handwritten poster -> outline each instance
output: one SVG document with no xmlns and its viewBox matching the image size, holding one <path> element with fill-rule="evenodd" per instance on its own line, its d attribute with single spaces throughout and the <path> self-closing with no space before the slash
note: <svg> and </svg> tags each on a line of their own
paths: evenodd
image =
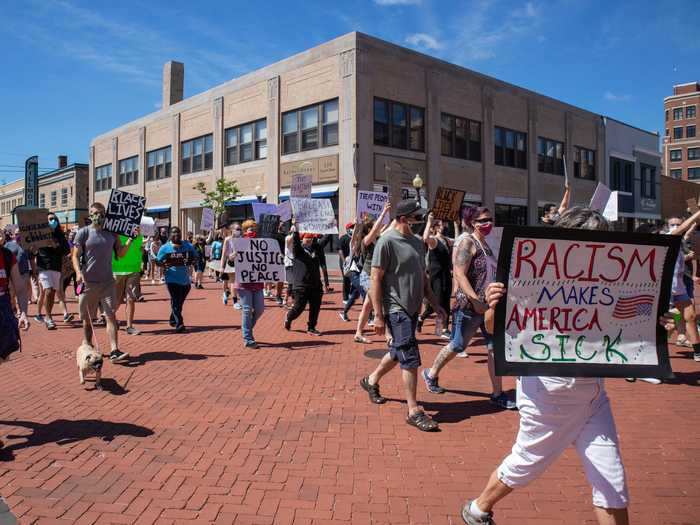
<svg viewBox="0 0 700 525">
<path fill-rule="evenodd" d="M 680 242 L 670 236 L 576 230 L 505 226 L 497 280 L 506 283 L 507 295 L 497 306 L 494 332 L 496 341 L 496 370 L 498 375 L 548 375 L 568 377 L 669 377 L 671 373 L 667 350 L 666 333 L 658 324 L 658 317 L 668 309 L 672 273 Z"/>
<path fill-rule="evenodd" d="M 292 182 L 290 190 L 290 198 L 310 198 L 312 189 L 312 176 L 303 174 L 296 174 L 292 176 Z"/>
<path fill-rule="evenodd" d="M 53 232 L 48 224 L 48 210 L 44 208 L 31 208 L 19 207 L 15 209 L 15 214 L 20 232 L 20 244 L 26 250 L 34 250 L 44 247 L 54 247 L 56 243 L 53 237 Z"/>
<path fill-rule="evenodd" d="M 291 201 L 287 200 L 278 204 L 276 214 L 280 215 L 280 221 L 285 222 L 291 220 L 292 212 Z"/>
<path fill-rule="evenodd" d="M 271 282 L 283 282 L 285 278 L 284 258 L 279 248 L 279 243 L 272 239 L 248 238 L 235 238 L 234 243 L 236 276 L 236 282 L 241 284 Z"/>
<path fill-rule="evenodd" d="M 277 214 L 277 205 L 270 203 L 252 203 L 252 207 L 254 218 L 256 223 L 260 222 L 260 216 L 263 214 Z"/>
<path fill-rule="evenodd" d="M 292 207 L 296 220 L 296 224 L 298 231 L 305 233 L 330 234 L 338 234 L 337 222 L 330 199 L 302 199 L 294 198 L 290 199 Z"/>
<path fill-rule="evenodd" d="M 383 192 L 365 191 L 358 191 L 357 212 L 358 220 L 362 220 L 366 215 L 376 220 L 382 212 L 385 204 L 389 199 L 388 193 Z M 384 219 L 385 224 L 389 223 L 390 219 L 389 215 L 386 215 Z"/>
<path fill-rule="evenodd" d="M 214 228 L 215 216 L 213 209 L 209 208 L 202 208 L 202 216 L 200 226 L 200 230 L 208 232 Z"/>
<path fill-rule="evenodd" d="M 447 221 L 458 221 L 461 208 L 465 194 L 465 191 L 442 187 L 438 187 L 435 197 L 434 203 L 431 211 L 436 219 Z"/>
<path fill-rule="evenodd" d="M 131 238 L 136 237 L 135 229 L 140 226 L 141 219 L 145 209 L 146 199 L 145 197 L 116 189 L 112 189 L 107 207 L 105 221 L 103 226 L 104 230 L 124 235 Z"/>
<path fill-rule="evenodd" d="M 263 213 L 259 216 L 259 220 L 257 222 L 257 237 L 262 238 L 274 238 L 279 229 L 280 219 L 279 215 Z"/>
</svg>

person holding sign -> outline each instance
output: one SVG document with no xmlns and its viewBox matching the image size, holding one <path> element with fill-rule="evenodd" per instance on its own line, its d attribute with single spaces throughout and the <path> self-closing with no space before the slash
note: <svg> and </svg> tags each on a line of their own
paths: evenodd
<svg viewBox="0 0 700 525">
<path fill-rule="evenodd" d="M 478 498 L 465 504 L 461 511 L 463 520 L 470 525 L 492 525 L 492 510 L 495 504 L 515 489 L 524 487 L 542 474 L 570 444 L 574 444 L 583 463 L 585 472 L 593 491 L 593 505 L 599 524 L 628 524 L 628 493 L 616 427 L 602 378 L 522 376 L 517 379 L 517 397 L 520 416 L 520 429 L 511 453 L 491 475 L 486 487 Z M 598 212 L 588 208 L 574 207 L 564 212 L 556 223 L 556 227 L 605 231 L 609 229 L 606 219 Z M 503 283 L 492 283 L 485 292 L 489 310 L 486 316 L 487 329 L 493 333 L 493 310 L 506 293 Z"/>
<path fill-rule="evenodd" d="M 184 303 L 191 289 L 189 266 L 195 263 L 197 255 L 194 249 L 190 243 L 182 239 L 182 234 L 179 227 L 172 227 L 170 231 L 170 240 L 160 248 L 156 261 L 160 265 L 165 266 L 165 282 L 171 298 L 171 313 L 169 321 L 170 326 L 175 328 L 176 333 L 186 332 L 182 311 Z"/>
<path fill-rule="evenodd" d="M 21 349 L 19 328 L 29 330 L 29 322 L 27 317 L 28 293 L 26 282 L 21 279 L 17 260 L 12 252 L 4 246 L 5 233 L 0 230 L 0 356 L 0 361 L 7 359 L 12 353 Z M 14 311 L 10 298 L 10 284 L 14 288 L 20 312 L 19 323 Z M 3 443 L 0 442 L 0 449 Z"/>
<path fill-rule="evenodd" d="M 560 216 L 569 208 L 571 193 L 570 186 L 566 183 L 562 200 L 558 208 L 555 204 L 545 204 L 543 217 L 541 219 L 542 224 L 546 226 L 553 226 Z"/>
<path fill-rule="evenodd" d="M 384 335 L 387 326 L 392 336 L 387 352 L 376 369 L 360 381 L 361 387 L 366 390 L 372 403 L 383 404 L 387 400 L 379 392 L 379 380 L 398 364 L 400 364 L 408 408 L 407 423 L 423 431 L 433 431 L 438 429 L 438 424 L 419 407 L 416 400 L 417 371 L 421 364 L 420 353 L 415 335 L 416 325 L 423 298 L 426 297 L 441 318 L 445 318 L 446 314 L 433 295 L 426 278 L 425 267 L 425 244 L 413 234 L 412 227 L 421 223 L 426 212 L 413 198 L 398 202 L 395 227 L 387 231 L 377 242 L 372 261 L 372 281 L 370 293 L 375 310 L 375 332 L 379 335 Z"/>
<path fill-rule="evenodd" d="M 237 271 L 236 276 L 235 287 L 242 306 L 242 316 L 241 329 L 245 348 L 256 349 L 259 347 L 253 335 L 253 329 L 264 311 L 264 296 L 263 292 L 264 282 L 244 283 L 239 282 L 241 275 Z M 244 238 L 256 238 L 256 223 L 252 220 L 247 220 L 242 223 L 243 235 Z M 233 257 L 238 256 L 234 250 Z"/>
<path fill-rule="evenodd" d="M 452 292 L 452 275 L 451 252 L 453 241 L 444 235 L 445 225 L 440 219 L 435 219 L 430 212 L 422 238 L 428 248 L 428 276 L 433 294 L 445 311 L 449 311 Z M 426 303 L 423 313 L 419 317 L 417 331 L 421 331 L 423 323 L 433 312 L 432 307 Z M 446 325 L 438 327 L 436 334 L 446 338 L 451 337 Z"/>
<path fill-rule="evenodd" d="M 64 322 L 68 322 L 74 318 L 68 311 L 65 301 L 62 274 L 64 256 L 70 252 L 67 240 L 57 216 L 53 213 L 48 213 L 48 224 L 52 231 L 52 237 L 54 241 L 54 247 L 39 247 L 36 257 L 36 266 L 38 270 L 38 277 L 41 288 L 38 310 L 40 312 L 43 303 L 46 314 L 43 319 L 48 330 L 55 330 L 56 326 L 52 318 L 52 311 L 56 297 L 63 308 L 64 314 L 63 318 Z"/>
<path fill-rule="evenodd" d="M 293 284 L 292 293 L 294 300 L 294 304 L 287 314 L 284 325 L 286 330 L 290 330 L 293 321 L 299 317 L 308 303 L 309 311 L 307 334 L 318 336 L 322 333 L 316 329 L 322 301 L 323 291 L 320 274 L 320 262 L 316 252 L 313 247 L 313 241 L 317 234 L 305 233 L 301 237 L 294 224 L 291 229 L 293 248 L 292 282 Z"/>
<path fill-rule="evenodd" d="M 116 291 L 114 277 L 112 271 L 112 253 L 120 258 L 125 256 L 132 241 L 131 237 L 123 245 L 115 233 L 104 230 L 106 211 L 103 204 L 95 202 L 89 208 L 91 224 L 80 229 L 75 237 L 75 242 L 72 252 L 72 261 L 76 274 L 76 281 L 82 290 L 79 296 L 79 307 L 84 333 L 83 343 L 92 346 L 93 330 L 92 319 L 95 315 L 98 304 L 100 304 L 106 320 L 106 325 L 111 347 L 110 361 L 116 363 L 126 361 L 129 355 L 118 349 L 118 328 L 115 316 Z M 135 227 L 134 232 L 139 235 L 139 228 Z"/>
</svg>

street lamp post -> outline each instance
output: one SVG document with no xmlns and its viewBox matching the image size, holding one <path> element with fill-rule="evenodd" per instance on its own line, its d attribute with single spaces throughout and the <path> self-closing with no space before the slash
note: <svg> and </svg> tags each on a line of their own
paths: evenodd
<svg viewBox="0 0 700 525">
<path fill-rule="evenodd" d="M 260 185 L 257 185 L 255 188 L 255 194 L 258 202 L 262 202 L 262 198 L 263 194 L 262 189 Z"/>
<path fill-rule="evenodd" d="M 420 191 L 423 186 L 424 183 L 419 173 L 416 173 L 416 175 L 412 182 L 412 184 L 416 191 L 416 200 L 420 205 Z"/>
</svg>

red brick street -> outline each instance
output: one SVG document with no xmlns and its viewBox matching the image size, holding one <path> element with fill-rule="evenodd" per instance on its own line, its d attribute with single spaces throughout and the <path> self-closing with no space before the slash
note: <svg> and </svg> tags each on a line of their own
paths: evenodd
<svg viewBox="0 0 700 525">
<path fill-rule="evenodd" d="M 0 367 L 0 435 L 7 446 L 0 461 L 0 493 L 21 523 L 196 523 L 322 524 L 327 523 L 462 524 L 459 511 L 465 499 L 475 497 L 512 445 L 518 425 L 518 413 L 499 411 L 487 400 L 490 389 L 484 346 L 471 346 L 469 359 L 457 359 L 447 367 L 439 379 L 451 391 L 443 395 L 429 394 L 419 382 L 419 402 L 442 425 L 440 433 L 423 433 L 407 424 L 398 370 L 387 376 L 381 392 L 392 400 L 383 406 L 372 405 L 358 383 L 376 365 L 385 348 L 378 337 L 370 346 L 352 342 L 358 306 L 351 313 L 352 324 L 338 319 L 339 291 L 325 297 L 319 325 L 322 337 L 307 336 L 304 313 L 288 334 L 283 328 L 283 310 L 270 300 L 255 333 L 261 349 L 243 350 L 239 311 L 221 304 L 220 287 L 209 280 L 205 290 L 192 290 L 183 310 L 190 333 L 176 335 L 168 325 L 169 303 L 164 286 L 147 284 L 142 288 L 148 302 L 137 304 L 139 337 L 120 332 L 121 349 L 132 355 L 131 365 L 104 364 L 104 392 L 79 384 L 75 353 L 82 336 L 77 321 L 51 332 L 33 321 L 22 352 Z M 616 418 L 630 488 L 632 524 L 698 523 L 700 512 L 700 418 L 698 410 L 700 367 L 683 349 L 671 347 L 675 379 L 662 385 L 608 379 L 607 386 Z M 538 481 L 506 498 L 495 510 L 498 524 L 551 523 L 594 523 L 590 491 L 574 449 L 569 449 Z M 424 366 L 432 361 L 441 344 L 429 321 L 420 340 Z M 109 349 L 104 328 L 97 328 L 103 354 Z M 507 378 L 506 387 L 514 389 L 514 379 Z"/>
</svg>

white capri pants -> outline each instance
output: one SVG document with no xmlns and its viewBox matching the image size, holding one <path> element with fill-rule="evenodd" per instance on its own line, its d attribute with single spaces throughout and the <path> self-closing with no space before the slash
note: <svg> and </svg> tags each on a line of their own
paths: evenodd
<svg viewBox="0 0 700 525">
<path fill-rule="evenodd" d="M 570 444 L 574 444 L 583 464 L 586 476 L 592 488 L 593 505 L 604 508 L 626 508 L 628 504 L 628 493 L 615 424 L 602 380 L 537 377 L 519 377 L 517 383 L 517 403 L 520 415 L 520 429 L 510 455 L 505 458 L 497 470 L 499 479 L 510 488 L 523 487 L 541 475 L 560 455 Z"/>
</svg>

